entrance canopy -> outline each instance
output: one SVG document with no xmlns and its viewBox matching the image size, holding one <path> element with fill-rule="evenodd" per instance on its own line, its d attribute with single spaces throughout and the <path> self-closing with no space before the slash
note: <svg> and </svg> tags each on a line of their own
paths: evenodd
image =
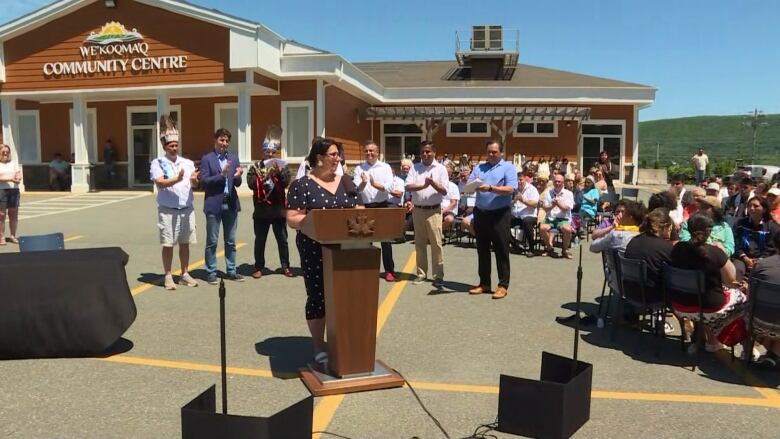
<svg viewBox="0 0 780 439">
<path fill-rule="evenodd" d="M 424 132 L 429 141 L 442 125 L 449 121 L 476 120 L 490 121 L 492 126 L 499 134 L 505 143 L 507 133 L 511 133 L 521 122 L 569 120 L 583 121 L 590 118 L 591 107 L 537 107 L 515 106 L 494 107 L 482 106 L 395 106 L 391 107 L 371 107 L 366 109 L 366 120 L 380 120 L 409 121 L 418 125 Z"/>
</svg>

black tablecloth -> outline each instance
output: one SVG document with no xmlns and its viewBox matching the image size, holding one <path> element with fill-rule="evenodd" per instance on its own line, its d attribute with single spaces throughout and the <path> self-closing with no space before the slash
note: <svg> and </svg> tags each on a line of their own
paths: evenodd
<svg viewBox="0 0 780 439">
<path fill-rule="evenodd" d="M 124 270 L 129 256 L 120 248 L 86 249 L 4 254 L 0 254 L 0 359 L 93 356 L 103 352 L 118 340 L 134 321 L 137 313 Z"/>
</svg>

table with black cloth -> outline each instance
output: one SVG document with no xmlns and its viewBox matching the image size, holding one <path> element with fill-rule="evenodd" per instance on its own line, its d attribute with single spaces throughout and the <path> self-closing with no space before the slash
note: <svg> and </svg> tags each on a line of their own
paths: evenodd
<svg viewBox="0 0 780 439">
<path fill-rule="evenodd" d="M 129 257 L 121 248 L 98 248 L 92 249 L 64 250 L 0 254 L 0 359 L 70 357 L 93 356 L 104 352 L 117 341 L 135 320 L 137 312 L 127 281 L 125 269 Z"/>
</svg>

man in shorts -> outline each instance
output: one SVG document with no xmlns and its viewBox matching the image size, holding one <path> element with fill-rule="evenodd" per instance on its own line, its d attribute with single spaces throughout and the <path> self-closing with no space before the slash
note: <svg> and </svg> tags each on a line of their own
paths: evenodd
<svg viewBox="0 0 780 439">
<path fill-rule="evenodd" d="M 542 241 L 545 246 L 545 254 L 554 257 L 555 255 L 553 248 L 553 236 L 550 232 L 553 228 L 563 234 L 562 245 L 562 256 L 570 260 L 573 257 L 569 251 L 569 246 L 572 236 L 571 213 L 574 203 L 573 193 L 564 188 L 564 176 L 560 174 L 554 175 L 554 184 L 553 189 L 549 190 L 544 198 L 543 207 L 547 213 L 545 217 L 544 223 L 540 225 L 540 233 Z"/>
<path fill-rule="evenodd" d="M 162 133 L 160 139 L 166 154 L 152 161 L 150 172 L 152 180 L 157 188 L 158 226 L 162 248 L 162 257 L 165 274 L 164 286 L 166 290 L 177 290 L 171 270 L 174 245 L 179 244 L 179 255 L 181 266 L 181 275 L 178 284 L 196 288 L 198 284 L 188 272 L 189 254 L 189 245 L 196 243 L 196 223 L 193 205 L 193 186 L 197 187 L 199 174 L 192 161 L 179 156 L 179 135 L 169 118 L 167 123 L 160 123 Z"/>
</svg>

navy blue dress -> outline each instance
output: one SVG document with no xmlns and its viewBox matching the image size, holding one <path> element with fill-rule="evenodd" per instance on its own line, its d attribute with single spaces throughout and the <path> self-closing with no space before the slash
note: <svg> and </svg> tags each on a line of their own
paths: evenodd
<svg viewBox="0 0 780 439">
<path fill-rule="evenodd" d="M 310 210 L 315 209 L 352 208 L 363 204 L 362 200 L 350 178 L 343 176 L 334 195 L 307 176 L 294 181 L 290 186 L 287 199 L 289 209 L 303 209 Z M 321 244 L 298 231 L 296 238 L 296 244 L 300 255 L 307 297 L 305 312 L 307 320 L 324 318 L 325 314 L 323 268 Z"/>
</svg>

